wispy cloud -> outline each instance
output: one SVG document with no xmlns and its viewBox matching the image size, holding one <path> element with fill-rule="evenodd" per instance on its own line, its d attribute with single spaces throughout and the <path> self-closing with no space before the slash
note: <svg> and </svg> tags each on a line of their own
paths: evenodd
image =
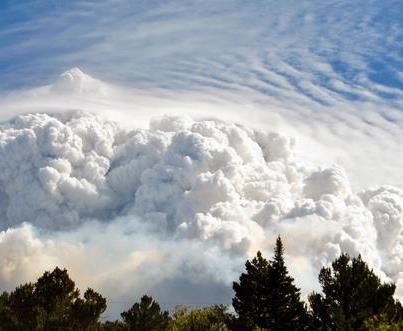
<svg viewBox="0 0 403 331">
<path fill-rule="evenodd" d="M 1 39 L 3 44 L 1 60 L 7 64 L 2 71 L 9 71 L 10 67 L 18 68 L 25 62 L 24 70 L 44 79 L 64 69 L 78 64 L 98 76 L 135 85 L 144 84 L 170 86 L 186 86 L 195 74 L 226 80 L 226 74 L 230 73 L 241 79 L 247 76 L 256 77 L 249 67 L 254 64 L 261 66 L 267 70 L 280 73 L 289 79 L 298 81 L 300 72 L 313 79 L 315 84 L 327 87 L 326 80 L 334 76 L 353 82 L 358 74 L 373 74 L 371 66 L 376 62 L 384 67 L 391 66 L 391 59 L 395 59 L 394 66 L 399 66 L 399 54 L 402 47 L 400 12 L 402 6 L 397 0 L 384 4 L 374 1 L 359 1 L 352 4 L 347 1 L 300 2 L 286 1 L 257 1 L 251 2 L 223 0 L 219 1 L 109 1 L 97 2 L 43 2 L 30 2 L 3 9 L 1 18 L 14 17 L 16 22 L 2 25 Z M 13 80 L 18 84 L 27 84 L 22 75 L 14 74 Z M 172 75 L 177 72 L 185 74 L 187 79 L 182 76 L 182 85 Z M 227 67 L 229 72 L 214 70 L 214 63 Z M 287 66 L 291 66 L 294 70 L 287 72 Z M 317 62 L 325 64 L 320 69 Z"/>
</svg>

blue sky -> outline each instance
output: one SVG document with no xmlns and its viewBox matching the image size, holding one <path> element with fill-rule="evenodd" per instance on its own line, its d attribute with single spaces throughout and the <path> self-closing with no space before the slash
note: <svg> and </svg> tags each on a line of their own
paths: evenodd
<svg viewBox="0 0 403 331">
<path fill-rule="evenodd" d="M 7 90 L 44 84 L 53 81 L 56 76 L 70 67 L 77 66 L 102 79 L 138 86 L 160 86 L 175 89 L 199 88 L 204 85 L 233 90 L 242 85 L 273 96 L 277 82 L 271 75 L 284 79 L 303 94 L 320 102 L 327 102 L 315 96 L 308 86 L 300 86 L 302 76 L 314 85 L 351 99 L 363 97 L 354 88 L 363 86 L 386 98 L 396 98 L 394 91 L 381 91 L 371 83 L 403 90 L 403 43 L 401 14 L 403 7 L 402 1 L 229 1 L 63 1 L 48 1 L 2 1 L 0 5 L 0 90 Z M 334 78 L 351 87 L 351 91 L 343 91 L 334 86 Z"/>
<path fill-rule="evenodd" d="M 341 163 L 362 188 L 376 176 L 375 183 L 403 183 L 401 172 L 403 158 L 398 157 L 403 138 L 403 21 L 401 17 L 403 5 L 402 1 L 343 1 L 195 0 L 135 1 L 115 0 L 93 1 L 0 1 L 0 95 L 54 83 L 60 74 L 73 67 L 78 67 L 86 73 L 102 81 L 143 90 L 150 94 L 161 89 L 176 97 L 190 100 L 219 99 L 244 108 L 233 111 L 231 118 L 237 118 L 241 113 L 248 117 L 248 106 L 258 107 L 262 112 L 255 116 L 265 129 L 273 123 L 271 115 L 278 115 L 293 128 L 292 135 L 307 137 L 314 142 L 319 141 L 326 152 L 326 158 L 309 144 L 304 155 L 313 155 L 315 159 Z M 0 105 L 6 114 L 32 111 L 19 104 L 11 104 L 5 99 Z M 126 105 L 130 112 L 136 105 L 145 104 L 131 92 L 133 99 Z M 120 108 L 123 102 L 106 100 L 105 104 Z M 221 110 L 209 110 L 205 106 L 206 116 L 220 114 Z M 99 111 L 98 96 L 93 96 L 96 111 Z M 149 113 L 152 102 L 142 113 Z M 349 151 L 343 146 L 349 141 Z M 32 103 L 28 100 L 24 105 L 29 107 Z M 338 150 L 330 156 L 332 148 Z M 164 102 L 157 101 L 163 108 Z"/>
</svg>

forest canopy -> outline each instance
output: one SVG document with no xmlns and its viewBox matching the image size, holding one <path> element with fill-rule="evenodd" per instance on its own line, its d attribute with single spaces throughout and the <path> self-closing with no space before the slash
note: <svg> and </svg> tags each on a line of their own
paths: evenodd
<svg viewBox="0 0 403 331">
<path fill-rule="evenodd" d="M 245 270 L 233 284 L 234 296 L 232 302 L 233 310 L 227 305 L 215 305 L 192 309 L 185 306 L 177 306 L 173 312 L 164 311 L 152 296 L 145 295 L 127 310 L 122 312 L 120 321 L 101 321 L 102 314 L 107 307 L 107 299 L 90 287 L 81 295 L 73 280 L 69 276 L 67 270 L 56 267 L 53 271 L 47 271 L 34 283 L 22 284 L 10 292 L 3 292 L 0 296 L 0 331 L 46 331 L 50 330 L 107 331 L 155 331 L 252 330 L 403 330 L 403 308 L 400 302 L 394 298 L 396 285 L 392 283 L 383 283 L 380 279 L 360 256 L 354 258 L 344 253 L 335 259 L 330 266 L 321 268 L 318 278 L 321 289 L 321 293 L 310 293 L 307 303 L 302 300 L 299 289 L 288 271 L 284 258 L 284 248 L 280 235 L 276 241 L 272 259 L 266 259 L 259 250 L 255 257 L 245 262 Z"/>
</svg>

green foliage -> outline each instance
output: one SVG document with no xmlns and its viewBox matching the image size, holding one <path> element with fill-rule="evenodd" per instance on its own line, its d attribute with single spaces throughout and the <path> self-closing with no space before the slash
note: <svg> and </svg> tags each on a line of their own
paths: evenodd
<svg viewBox="0 0 403 331">
<path fill-rule="evenodd" d="M 110 322 L 112 321 L 107 321 L 103 323 L 102 323 L 100 327 L 100 331 L 128 331 L 129 329 L 128 325 L 126 323 L 119 321 Z"/>
<path fill-rule="evenodd" d="M 241 274 L 239 283 L 234 282 L 233 287 L 235 294 L 233 301 L 234 310 L 238 313 L 239 319 L 246 329 L 251 329 L 255 326 L 272 330 L 302 330 L 308 327 L 308 316 L 303 303 L 300 299 L 300 290 L 293 284 L 294 280 L 289 276 L 288 271 L 285 265 L 283 255 L 283 245 L 279 236 L 276 242 L 275 252 L 273 260 L 269 261 L 263 258 L 259 251 L 256 257 L 251 261 L 246 261 L 246 273 Z"/>
<path fill-rule="evenodd" d="M 84 330 L 96 330 L 98 325 L 98 320 L 101 314 L 105 311 L 106 307 L 106 299 L 89 287 L 84 294 L 84 299 L 77 298 L 71 307 L 72 312 L 71 316 L 72 318 L 71 322 L 75 325 L 77 329 L 80 328 Z"/>
<path fill-rule="evenodd" d="M 245 263 L 246 273 L 242 273 L 239 280 L 239 283 L 233 282 L 233 288 L 235 292 L 235 296 L 232 302 L 233 306 L 239 317 L 245 324 L 252 325 L 254 324 L 255 320 L 259 319 L 259 315 L 263 317 L 265 313 L 261 295 L 263 285 L 268 275 L 269 264 L 267 260 L 263 258 L 260 251 L 258 251 L 257 256 L 250 261 L 249 260 Z"/>
<path fill-rule="evenodd" d="M 393 297 L 395 290 L 395 284 L 382 284 L 380 280 L 360 257 L 351 259 L 347 254 L 343 254 L 333 262 L 331 267 L 327 268 L 322 268 L 319 275 L 319 281 L 322 287 L 323 294 L 313 293 L 309 298 L 314 324 L 316 329 L 329 330 L 366 330 L 365 322 L 374 316 L 383 315 L 386 323 L 392 323 L 401 319 L 403 315 L 402 306 Z"/>
<path fill-rule="evenodd" d="M 140 331 L 156 331 L 165 330 L 170 320 L 169 315 L 167 311 L 162 312 L 158 303 L 151 297 L 144 295 L 141 299 L 141 303 L 135 303 L 129 310 L 122 313 L 121 315 L 125 323 L 129 326 L 129 330 Z"/>
<path fill-rule="evenodd" d="M 14 320 L 12 315 L 12 311 L 10 307 L 10 297 L 9 293 L 5 292 L 3 292 L 0 296 L 0 331 L 3 331 L 12 330 L 14 326 Z"/>
<path fill-rule="evenodd" d="M 370 331 L 398 331 L 403 330 L 403 321 L 392 322 L 388 321 L 388 317 L 384 314 L 379 315 L 371 317 L 369 319 L 365 321 L 364 325 L 364 329 Z"/>
<path fill-rule="evenodd" d="M 9 315 L 7 316 L 8 328 L 11 330 L 20 330 L 24 329 L 24 327 L 28 330 L 35 330 L 38 323 L 37 320 L 37 316 L 39 312 L 39 308 L 36 303 L 36 299 L 34 295 L 34 284 L 28 283 L 18 287 L 12 292 L 8 295 L 8 299 L 5 303 L 8 309 Z"/>
<path fill-rule="evenodd" d="M 226 305 L 216 305 L 195 309 L 179 306 L 170 317 L 167 311 L 162 311 L 158 303 L 146 294 L 128 310 L 121 314 L 123 321 L 99 323 L 99 318 L 106 308 L 106 299 L 89 287 L 81 298 L 80 293 L 66 271 L 56 268 L 51 272 L 46 272 L 34 283 L 28 283 L 19 286 L 9 293 L 4 291 L 0 296 L 0 331 L 50 331 L 56 330 L 79 331 L 231 331 L 343 330 L 394 331 L 403 330 L 403 308 L 400 302 L 394 299 L 395 285 L 390 283 L 382 283 L 379 279 L 361 258 L 350 258 L 347 254 L 343 254 L 332 263 L 331 267 L 321 269 L 319 276 L 322 293 L 312 293 L 309 297 L 310 309 L 308 313 L 300 297 L 300 291 L 294 284 L 293 278 L 289 276 L 284 260 L 284 249 L 280 237 L 277 238 L 273 259 L 267 261 L 259 251 L 254 259 L 245 263 L 246 272 L 241 274 L 239 281 L 233 284 L 235 295 L 232 304 L 238 316 L 228 313 Z"/>
<path fill-rule="evenodd" d="M 17 287 L 14 291 L 9 294 L 5 292 L 0 296 L 0 330 L 15 331 L 46 330 L 78 330 L 89 331 L 97 329 L 99 317 L 106 308 L 106 299 L 91 289 L 87 290 L 82 300 L 79 296 L 79 290 L 75 288 L 74 282 L 70 279 L 66 270 L 56 268 L 51 272 L 45 272 L 43 276 L 39 278 L 35 284 L 28 283 Z"/>
<path fill-rule="evenodd" d="M 171 322 L 167 330 L 170 331 L 225 331 L 229 330 L 227 326 L 233 316 L 227 312 L 227 306 L 223 305 L 214 305 L 198 309 L 191 310 L 182 306 L 177 307 L 175 311 Z"/>
</svg>

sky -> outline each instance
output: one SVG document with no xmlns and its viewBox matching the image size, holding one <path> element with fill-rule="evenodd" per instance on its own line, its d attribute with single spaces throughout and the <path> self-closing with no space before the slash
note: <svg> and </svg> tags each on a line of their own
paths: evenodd
<svg viewBox="0 0 403 331">
<path fill-rule="evenodd" d="M 322 148 L 310 146 L 321 140 L 326 147 L 338 148 L 347 140 L 353 144 L 355 157 L 362 165 L 369 156 L 370 161 L 365 171 L 356 172 L 353 161 L 344 155 L 344 147 L 333 153 L 331 159 L 344 165 L 349 171 L 358 188 L 366 184 L 403 184 L 403 178 L 399 174 L 403 161 L 396 158 L 401 141 L 402 86 L 403 82 L 401 2 L 396 1 L 312 1 L 169 1 L 52 1 L 2 1 L 0 9 L 0 43 L 2 51 L 0 55 L 0 94 L 50 84 L 63 72 L 75 66 L 99 80 L 147 91 L 162 89 L 178 98 L 197 100 L 210 97 L 237 105 L 260 108 L 263 114 L 254 117 L 269 116 L 274 113 L 280 116 L 308 141 L 301 143 L 309 154 Z M 389 165 L 382 172 L 378 171 L 377 155 Z M 319 135 L 317 125 L 333 135 Z M 385 153 L 385 145 L 389 145 L 390 153 Z M 246 115 L 247 109 L 236 113 Z"/>
<path fill-rule="evenodd" d="M 261 92 L 269 95 L 275 92 L 276 74 L 286 80 L 297 91 L 313 99 L 308 86 L 299 84 L 304 77 L 324 92 L 342 92 L 334 80 L 347 84 L 351 90 L 342 96 L 351 99 L 361 99 L 360 87 L 375 90 L 378 84 L 390 89 L 378 94 L 393 99 L 393 88 L 402 89 L 402 24 L 400 14 L 403 6 L 400 1 L 333 1 L 212 1 L 54 1 L 2 1 L 0 6 L 2 54 L 1 58 L 2 90 L 44 84 L 71 67 L 77 66 L 102 79 L 134 85 L 160 86 L 180 88 L 213 84 L 223 88 L 261 86 Z"/>
<path fill-rule="evenodd" d="M 1 251 L 0 288 L 9 289 L 55 265 L 67 266 L 81 287 L 92 285 L 110 296 L 111 307 L 106 316 L 118 317 L 118 311 L 144 289 L 150 289 L 167 308 L 176 303 L 198 304 L 230 301 L 230 284 L 241 270 L 244 259 L 260 248 L 269 255 L 277 233 L 284 234 L 291 269 L 305 294 L 316 288 L 315 274 L 323 263 L 329 263 L 340 251 L 364 255 L 381 276 L 398 283 L 398 293 L 403 293 L 402 231 L 403 227 L 403 154 L 403 26 L 401 1 L 245 1 L 227 0 L 117 1 L 5 1 L 0 2 L 0 242 Z M 301 248 L 292 244 L 302 236 Z M 166 275 L 160 276 L 158 268 L 166 269 Z"/>
</svg>

